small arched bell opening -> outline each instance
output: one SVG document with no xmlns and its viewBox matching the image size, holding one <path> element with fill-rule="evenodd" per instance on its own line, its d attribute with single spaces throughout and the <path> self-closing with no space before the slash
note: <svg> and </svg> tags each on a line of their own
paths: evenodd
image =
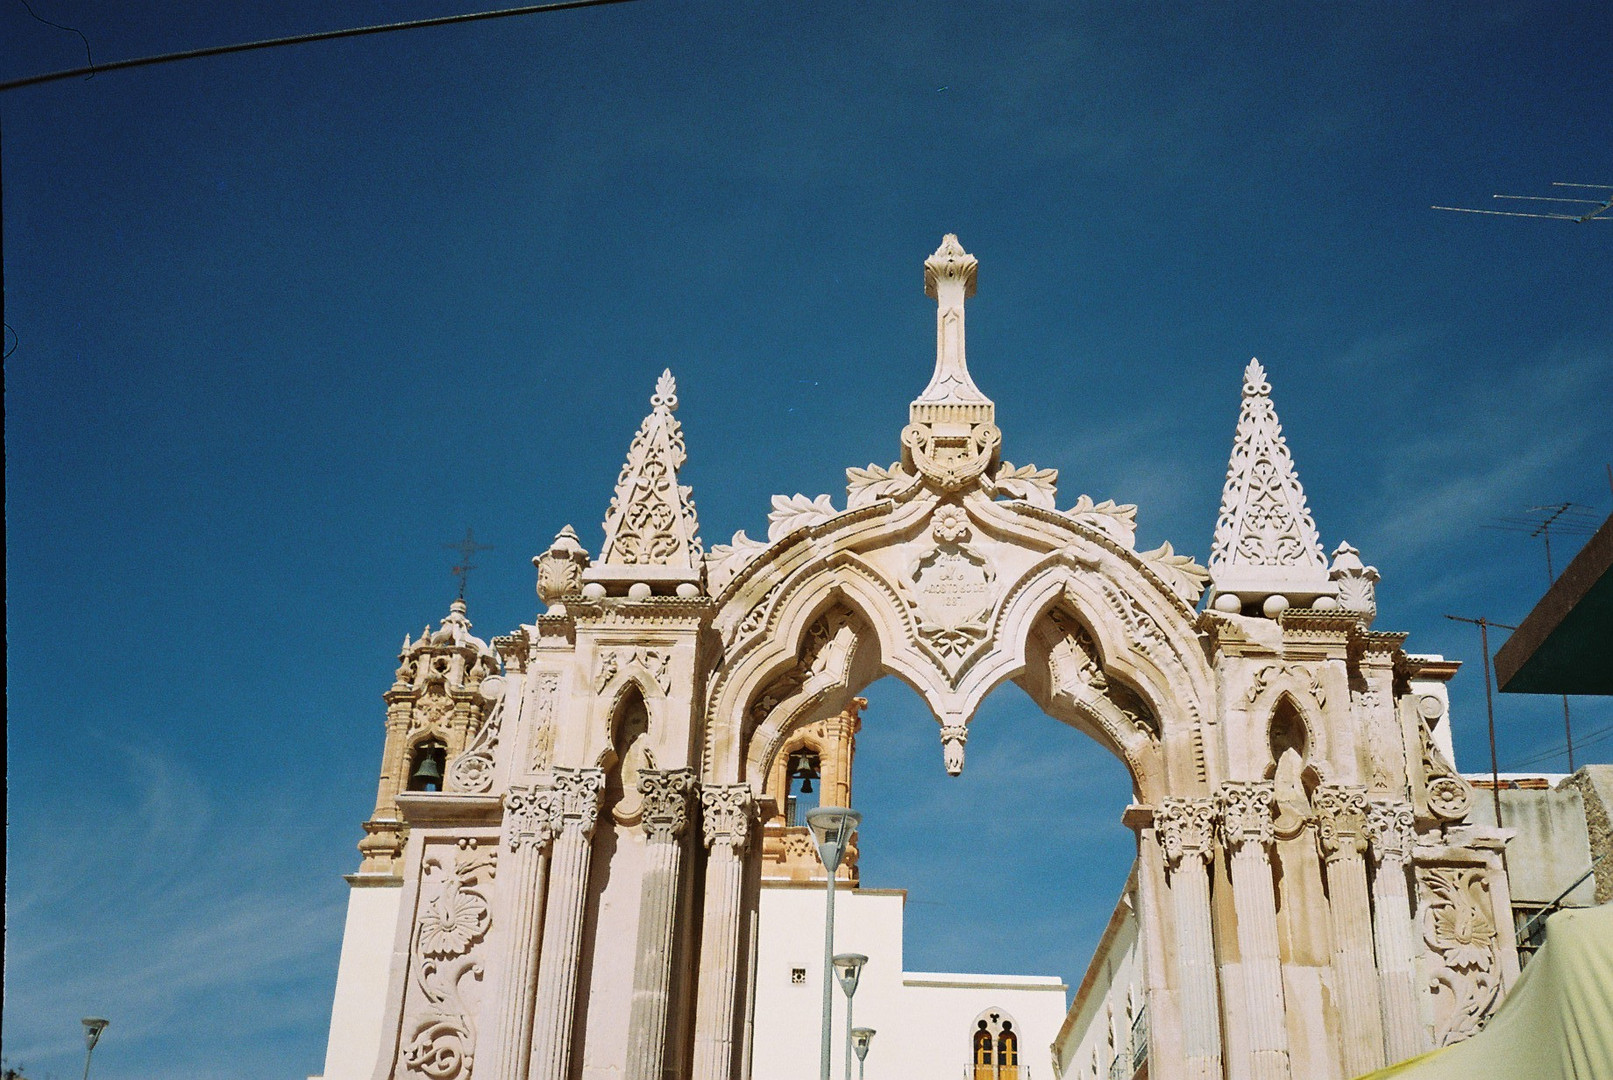
<svg viewBox="0 0 1613 1080">
<path fill-rule="evenodd" d="M 418 743 L 412 748 L 407 776 L 407 790 L 413 792 L 442 792 L 446 763 L 446 745 L 439 739 L 428 739 Z"/>
<path fill-rule="evenodd" d="M 1002 1022 L 997 1038 L 997 1050 L 996 1054 L 998 1073 L 997 1080 L 1018 1080 L 1019 1072 L 1019 1058 L 1018 1037 L 1012 1029 L 1013 1025 L 1012 1021 L 1005 1018 Z"/>
<path fill-rule="evenodd" d="M 973 1037 L 973 1072 L 974 1080 L 993 1080 L 995 1051 L 995 1041 L 986 1019 L 979 1019 Z"/>
</svg>

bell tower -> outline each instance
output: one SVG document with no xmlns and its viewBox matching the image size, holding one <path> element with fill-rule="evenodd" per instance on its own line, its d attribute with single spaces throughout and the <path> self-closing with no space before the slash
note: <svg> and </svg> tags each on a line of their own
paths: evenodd
<svg viewBox="0 0 1613 1080">
<path fill-rule="evenodd" d="M 357 846 L 363 856 L 359 875 L 396 876 L 405 836 L 396 800 L 400 791 L 444 791 L 448 763 L 461 753 L 481 729 L 492 704 L 483 697 L 483 680 L 500 672 L 499 659 L 487 643 L 472 634 L 464 599 L 456 599 L 435 631 L 428 625 L 416 641 L 405 636 L 393 685 L 383 696 L 387 706 L 382 764 L 375 809 L 363 826 L 366 835 Z"/>
</svg>

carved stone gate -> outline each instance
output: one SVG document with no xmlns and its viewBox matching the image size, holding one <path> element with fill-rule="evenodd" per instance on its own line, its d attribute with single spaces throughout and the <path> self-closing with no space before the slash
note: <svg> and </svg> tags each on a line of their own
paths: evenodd
<svg viewBox="0 0 1613 1080">
<path fill-rule="evenodd" d="M 946 771 L 962 770 L 971 717 L 988 692 L 1012 679 L 1049 715 L 1093 737 L 1126 764 L 1135 793 L 1123 819 L 1135 831 L 1152 1077 L 1346 1078 L 1473 1032 L 1517 971 L 1500 834 L 1465 822 L 1472 793 L 1450 764 L 1446 685 L 1457 665 L 1404 652 L 1405 635 L 1372 631 L 1377 574 L 1346 544 L 1326 560 L 1257 362 L 1250 365 L 1209 568 L 1165 546 L 1136 551 L 1133 506 L 1081 497 L 1059 510 L 1055 471 L 1003 462 L 993 403 L 974 384 L 965 361 L 964 304 L 975 288 L 977 263 L 950 235 L 924 265 L 926 292 L 938 302 L 936 367 L 901 433 L 899 462 L 849 470 L 846 500 L 775 496 L 765 542 L 743 534 L 704 551 L 689 490 L 677 481 L 685 453 L 672 375 L 663 374 L 619 478 L 597 560 L 567 527 L 535 562 L 546 613 L 490 645 L 472 636 L 462 607 L 404 651 L 389 703 L 383 783 L 353 895 L 386 889 L 397 930 L 382 947 L 347 944 L 391 974 L 370 1015 L 358 976 L 339 988 L 333 1036 L 373 1044 L 373 1078 L 745 1080 L 759 856 L 757 821 L 783 793 L 769 790 L 773 761 L 791 731 L 841 713 L 864 686 L 891 673 L 915 689 L 934 713 Z M 451 762 L 444 792 L 402 791 L 425 740 L 444 742 Z"/>
</svg>

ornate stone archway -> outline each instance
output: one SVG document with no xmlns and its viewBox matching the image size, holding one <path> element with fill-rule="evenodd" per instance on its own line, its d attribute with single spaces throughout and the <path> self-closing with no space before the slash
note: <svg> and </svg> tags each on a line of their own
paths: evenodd
<svg viewBox="0 0 1613 1080">
<path fill-rule="evenodd" d="M 397 924 L 374 1077 L 570 1080 L 617 1072 L 632 1080 L 746 1080 L 747 922 L 754 917 L 758 809 L 780 796 L 767 779 L 790 733 L 841 713 L 867 683 L 890 673 L 914 688 L 935 715 L 946 771 L 964 769 L 969 723 L 987 693 L 1013 679 L 1050 715 L 1090 734 L 1127 765 L 1135 802 L 1117 810 L 1134 832 L 1153 1077 L 1347 1077 L 1472 1032 L 1516 972 L 1499 835 L 1465 822 L 1470 793 L 1447 759 L 1445 683 L 1456 666 L 1405 652 L 1403 635 L 1373 631 L 1376 574 L 1345 544 L 1326 561 L 1257 362 L 1245 371 L 1242 406 L 1209 568 L 1171 549 L 1136 550 L 1135 507 L 1080 496 L 1060 510 L 1056 471 L 1004 462 L 994 404 L 974 384 L 965 359 L 964 309 L 978 265 L 950 235 L 925 264 L 925 289 L 938 303 L 935 374 L 912 405 L 895 463 L 848 469 L 847 498 L 775 496 L 766 541 L 739 534 L 705 552 L 689 490 L 677 478 L 686 453 L 671 373 L 663 374 L 619 478 L 596 562 L 568 526 L 535 562 L 546 613 L 490 646 L 472 637 L 461 610 L 451 632 L 405 646 L 405 668 L 439 673 L 431 692 L 463 703 L 447 793 L 403 794 L 385 777 L 356 885 L 397 890 Z M 400 674 L 389 708 L 389 745 L 407 746 L 428 685 Z M 644 706 L 632 754 L 615 744 L 622 701 Z M 628 779 L 636 789 L 630 815 L 601 804 Z"/>
</svg>

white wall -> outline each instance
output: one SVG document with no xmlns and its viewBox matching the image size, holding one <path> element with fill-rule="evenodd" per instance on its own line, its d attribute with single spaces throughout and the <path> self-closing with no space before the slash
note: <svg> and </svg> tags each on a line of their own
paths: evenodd
<svg viewBox="0 0 1613 1080">
<path fill-rule="evenodd" d="M 382 1027 L 402 888 L 400 883 L 383 885 L 355 885 L 351 888 L 335 991 L 330 1033 L 323 1075 L 309 1080 L 371 1080 L 380 1050 Z"/>
<path fill-rule="evenodd" d="M 1128 897 L 1123 895 L 1085 974 L 1055 1048 L 1063 1080 L 1107 1080 L 1114 1057 L 1131 1053 L 1130 1027 L 1133 1011 L 1142 1009 L 1144 984 L 1138 945 L 1138 922 Z M 1129 1064 L 1124 1075 L 1132 1075 Z"/>
<path fill-rule="evenodd" d="M 1022 1080 L 1052 1080 L 1049 1049 L 1064 1017 L 1067 988 L 1060 978 L 905 972 L 903 968 L 903 891 L 837 890 L 835 952 L 860 952 L 869 956 L 855 999 L 855 1024 L 877 1030 L 866 1063 L 866 1080 L 963 1080 L 971 1059 L 970 1038 L 976 1015 L 995 1007 L 1011 1017 L 1020 1036 Z M 824 889 L 815 888 L 763 888 L 760 897 L 752 1080 L 817 1080 L 819 1073 L 824 936 Z M 835 984 L 833 1077 L 841 1077 L 844 1064 L 845 997 Z M 805 982 L 792 985 L 792 968 L 805 968 Z"/>
</svg>

